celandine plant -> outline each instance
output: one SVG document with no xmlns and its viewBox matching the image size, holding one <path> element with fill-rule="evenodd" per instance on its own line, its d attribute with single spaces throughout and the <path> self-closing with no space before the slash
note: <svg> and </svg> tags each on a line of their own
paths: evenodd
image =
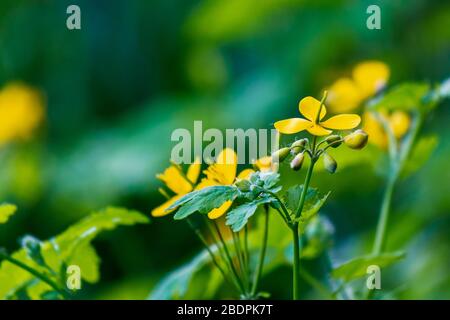
<svg viewBox="0 0 450 320">
<path fill-rule="evenodd" d="M 269 212 L 267 208 L 272 207 L 278 212 L 292 233 L 294 246 L 293 283 L 293 298 L 298 300 L 300 250 L 299 237 L 304 232 L 307 225 L 316 214 L 324 203 L 329 194 L 321 194 L 315 188 L 309 188 L 315 164 L 322 158 L 326 168 L 331 174 L 336 171 L 337 163 L 328 152 L 328 148 L 337 148 L 343 143 L 353 149 L 360 149 L 365 146 L 368 136 L 361 129 L 344 136 L 332 134 L 333 130 L 349 130 L 358 126 L 361 120 L 358 115 L 348 114 L 343 114 L 335 116 L 323 121 L 326 114 L 326 108 L 324 104 L 326 97 L 326 91 L 321 102 L 311 97 L 306 97 L 300 101 L 299 110 L 306 118 L 294 118 L 280 121 L 275 123 L 276 129 L 283 134 L 292 134 L 306 130 L 312 135 L 311 139 L 306 138 L 295 141 L 288 146 L 278 150 L 272 155 L 270 170 L 265 165 L 265 170 L 254 172 L 248 171 L 248 175 L 241 176 L 233 183 L 232 179 L 228 180 L 226 184 L 217 184 L 210 185 L 203 183 L 202 187 L 191 186 L 192 191 L 176 199 L 170 198 L 167 203 L 163 205 L 165 213 L 175 212 L 174 220 L 189 219 L 194 212 L 211 218 L 211 213 L 218 209 L 222 215 L 227 211 L 225 224 L 230 227 L 233 233 L 233 239 L 239 239 L 239 232 L 247 230 L 248 221 L 255 213 L 259 207 L 264 208 L 265 215 L 264 232 L 258 264 L 254 268 L 254 278 L 251 291 L 245 290 L 245 277 L 240 281 L 237 273 L 233 268 L 233 260 L 227 252 L 225 240 L 219 242 L 225 253 L 221 257 L 228 263 L 230 272 L 222 272 L 223 276 L 234 275 L 237 289 L 244 289 L 241 298 L 257 298 L 256 289 L 262 270 L 267 242 Z M 307 157 L 309 157 L 309 165 L 303 185 L 295 185 L 282 194 L 280 192 L 282 188 L 279 184 L 280 174 L 276 170 L 282 162 L 286 161 L 289 156 L 293 157 L 290 165 L 293 170 L 298 171 Z M 212 170 L 208 169 L 206 173 L 207 178 L 221 172 L 219 164 L 215 164 Z M 209 250 L 213 262 L 219 267 L 213 252 Z M 239 262 L 239 245 L 236 245 L 235 254 Z M 165 174 L 159 177 L 167 183 L 167 169 Z M 246 269 L 244 255 L 241 269 Z M 155 213 L 160 213 L 161 208 L 157 208 Z M 219 159 L 225 161 L 221 153 Z M 215 228 L 220 238 L 219 228 Z M 190 178 L 185 175 L 184 180 Z"/>
<path fill-rule="evenodd" d="M 254 179 L 254 170 L 246 169 L 237 174 L 237 156 L 234 150 L 226 148 L 219 153 L 215 162 L 204 171 L 205 177 L 199 181 L 201 166 L 199 161 L 190 165 L 186 173 L 179 165 L 173 164 L 157 177 L 164 182 L 168 190 L 160 189 L 161 193 L 167 198 L 166 202 L 152 211 L 154 217 L 164 216 L 175 211 L 174 220 L 186 220 L 187 222 L 204 246 L 211 260 L 226 282 L 234 289 L 238 296 L 244 299 L 254 299 L 264 295 L 257 290 L 262 271 L 267 243 L 268 227 L 268 208 L 264 205 L 265 211 L 264 235 L 257 264 L 253 266 L 248 237 L 249 231 L 246 223 L 238 213 L 238 220 L 234 221 L 230 209 L 239 207 L 243 200 L 237 196 L 239 189 L 233 184 L 237 181 L 247 181 L 246 179 Z M 255 165 L 259 170 L 266 171 L 270 169 L 266 159 L 258 159 Z M 271 202 L 263 198 L 257 203 L 262 205 Z M 225 226 L 223 216 L 229 211 L 226 222 L 231 228 Z M 197 219 L 191 215 L 198 212 L 202 215 Z"/>
</svg>

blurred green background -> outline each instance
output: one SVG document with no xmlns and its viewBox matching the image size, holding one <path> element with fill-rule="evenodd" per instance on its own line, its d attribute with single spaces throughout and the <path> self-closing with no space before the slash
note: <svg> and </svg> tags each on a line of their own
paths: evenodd
<svg viewBox="0 0 450 320">
<path fill-rule="evenodd" d="M 19 80 L 40 90 L 46 98 L 46 121 L 31 139 L 7 144 L 0 148 L 0 200 L 18 204 L 19 212 L 9 224 L 0 226 L 0 243 L 12 251 L 18 247 L 17 239 L 26 232 L 45 240 L 94 210 L 110 205 L 124 206 L 147 213 L 164 200 L 156 191 L 160 184 L 154 176 L 167 166 L 173 144 L 169 136 L 175 128 L 192 128 L 194 120 L 202 120 L 204 128 L 271 128 L 274 121 L 295 115 L 298 100 L 305 95 L 320 96 L 320 90 L 351 69 L 358 61 L 373 59 L 384 61 L 391 67 L 390 85 L 408 80 L 440 82 L 450 75 L 450 2 L 423 0 L 396 1 L 292 0 L 217 0 L 213 1 L 169 0 L 84 0 L 2 0 L 0 4 L 0 86 Z M 439 142 L 431 157 L 416 174 L 401 182 L 395 195 L 392 219 L 389 230 L 388 245 L 391 249 L 407 249 L 408 258 L 388 271 L 385 287 L 395 290 L 393 297 L 419 299 L 450 298 L 450 199 L 448 195 L 450 180 L 449 105 L 448 101 L 437 109 L 427 121 L 424 130 L 439 136 Z M 192 258 L 202 246 L 184 223 L 163 218 L 153 219 L 152 224 L 120 229 L 104 235 L 94 242 L 102 259 L 100 284 L 86 286 L 82 293 L 83 298 L 144 299 L 164 275 Z M 375 227 L 384 181 L 365 163 L 343 168 L 334 177 L 319 172 L 312 184 L 333 193 L 323 212 L 333 222 L 335 230 L 332 257 L 336 264 L 368 251 Z M 289 298 L 290 269 L 281 267 L 264 277 L 262 287 L 276 298 Z M 76 3 L 81 9 L 82 30 L 66 29 L 66 7 Z M 381 7 L 382 30 L 368 30 L 366 9 L 372 3 Z M 304 284 L 305 297 L 316 297 L 314 292 Z M 306 262 L 305 267 L 315 271 L 314 262 Z"/>
</svg>

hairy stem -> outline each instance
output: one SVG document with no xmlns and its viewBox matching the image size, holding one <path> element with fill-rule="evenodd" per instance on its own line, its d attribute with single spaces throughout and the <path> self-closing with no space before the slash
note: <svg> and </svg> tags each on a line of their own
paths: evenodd
<svg viewBox="0 0 450 320">
<path fill-rule="evenodd" d="M 267 245 L 268 237 L 269 215 L 269 209 L 267 205 L 265 205 L 264 208 L 265 214 L 264 227 L 264 231 L 261 248 L 260 254 L 257 267 L 256 268 L 251 292 L 251 296 L 254 297 L 256 294 L 257 289 L 262 273 L 265 257 Z"/>
</svg>

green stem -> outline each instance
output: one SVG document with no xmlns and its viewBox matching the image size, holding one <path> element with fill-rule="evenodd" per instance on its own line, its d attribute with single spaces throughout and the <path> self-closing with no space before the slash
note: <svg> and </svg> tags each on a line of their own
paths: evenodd
<svg viewBox="0 0 450 320">
<path fill-rule="evenodd" d="M 215 228 L 223 247 L 227 258 L 229 262 L 230 268 L 235 277 L 240 289 L 241 289 L 241 292 L 245 294 L 246 291 L 237 271 L 234 264 L 232 259 L 225 241 L 215 220 L 213 220 L 213 224 Z"/>
<path fill-rule="evenodd" d="M 386 236 L 386 232 L 388 223 L 391 204 L 395 183 L 396 178 L 392 178 L 388 180 L 388 182 L 384 194 L 379 218 L 377 226 L 374 244 L 372 254 L 376 255 L 380 254 L 384 248 Z"/>
<path fill-rule="evenodd" d="M 71 296 L 63 289 L 59 287 L 57 283 L 56 283 L 45 275 L 41 273 L 9 255 L 3 250 L 0 249 L 0 258 L 4 259 L 15 265 L 20 268 L 26 271 L 42 281 L 47 284 L 60 294 L 66 299 L 71 299 Z"/>
<path fill-rule="evenodd" d="M 326 299 L 331 300 L 335 300 L 334 294 L 328 288 L 312 275 L 304 269 L 298 271 L 300 271 L 300 276 L 308 283 L 314 288 Z"/>
<path fill-rule="evenodd" d="M 312 157 L 311 160 L 305 179 L 302 192 L 298 206 L 296 210 L 295 218 L 296 216 L 297 220 L 300 216 L 303 209 L 304 204 L 311 179 L 314 167 L 316 160 Z"/>
<path fill-rule="evenodd" d="M 264 264 L 265 257 L 268 239 L 269 214 L 269 209 L 267 205 L 265 205 L 264 208 L 265 212 L 264 231 L 261 248 L 258 264 L 256 268 L 256 272 L 255 272 L 253 284 L 251 292 L 251 297 L 255 297 L 259 282 L 261 277 Z"/>
<path fill-rule="evenodd" d="M 237 290 L 239 291 L 239 288 L 236 283 L 234 283 L 228 279 L 226 273 L 223 269 L 220 264 L 217 260 L 208 243 L 199 229 L 196 227 L 194 225 L 190 220 L 189 218 L 186 220 L 188 224 L 197 236 L 207 251 L 210 256 L 211 260 L 216 267 L 217 267 L 225 281 L 228 284 L 233 287 L 233 283 Z"/>
<path fill-rule="evenodd" d="M 291 227 L 292 232 L 293 236 L 294 251 L 293 262 L 293 300 L 298 300 L 299 298 L 299 281 L 300 259 L 300 248 L 299 237 L 298 228 L 298 224 L 296 221 Z"/>
</svg>

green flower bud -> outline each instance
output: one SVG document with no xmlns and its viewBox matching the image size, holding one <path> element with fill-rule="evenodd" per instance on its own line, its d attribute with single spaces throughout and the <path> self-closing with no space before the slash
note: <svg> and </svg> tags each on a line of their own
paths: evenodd
<svg viewBox="0 0 450 320">
<path fill-rule="evenodd" d="M 337 163 L 334 158 L 329 155 L 328 153 L 324 153 L 323 158 L 324 167 L 328 172 L 333 173 L 336 171 L 337 167 Z"/>
<path fill-rule="evenodd" d="M 354 149 L 361 149 L 366 145 L 368 140 L 368 136 L 367 133 L 360 129 L 358 129 L 344 138 L 344 142 L 349 148 Z"/>
<path fill-rule="evenodd" d="M 250 191 L 251 184 L 248 180 L 244 179 L 240 179 L 235 182 L 235 186 L 241 191 L 243 192 L 247 192 Z"/>
<path fill-rule="evenodd" d="M 291 170 L 292 168 L 295 172 L 296 171 L 300 170 L 304 161 L 304 152 L 297 154 L 291 162 L 290 164 Z"/>
<path fill-rule="evenodd" d="M 299 139 L 301 140 L 296 140 L 295 142 L 291 144 L 291 152 L 294 156 L 295 155 L 303 151 L 305 147 L 307 140 L 305 139 Z"/>
<path fill-rule="evenodd" d="M 342 142 L 336 142 L 340 140 L 341 140 L 341 136 L 337 135 L 329 135 L 325 140 L 329 146 L 330 144 L 332 148 L 336 148 L 341 145 Z"/>
<path fill-rule="evenodd" d="M 290 148 L 286 147 L 278 150 L 272 154 L 272 161 L 273 163 L 282 162 L 286 159 L 290 152 Z"/>
</svg>

